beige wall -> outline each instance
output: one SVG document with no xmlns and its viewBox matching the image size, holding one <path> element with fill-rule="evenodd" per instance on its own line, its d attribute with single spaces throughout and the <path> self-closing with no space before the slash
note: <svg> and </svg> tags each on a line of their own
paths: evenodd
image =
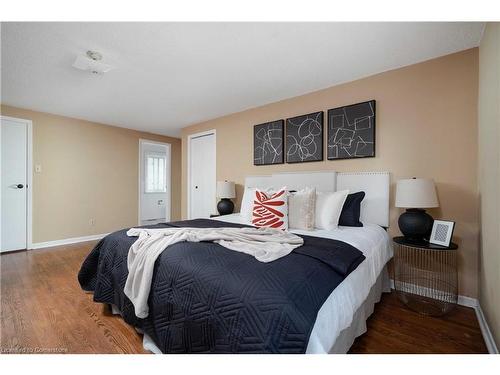
<svg viewBox="0 0 500 375">
<path fill-rule="evenodd" d="M 138 142 L 140 138 L 172 143 L 172 168 L 171 213 L 172 219 L 180 218 L 181 139 L 166 137 L 65 117 L 1 105 L 1 115 L 33 120 L 33 163 L 42 165 L 42 173 L 33 173 L 33 243 L 105 233 L 126 227 L 137 225 L 138 219 Z M 95 226 L 88 225 L 90 218 L 95 218 Z"/>
<path fill-rule="evenodd" d="M 433 216 L 456 221 L 455 241 L 459 243 L 459 291 L 462 295 L 477 297 L 478 291 L 477 271 L 478 267 L 478 203 L 477 180 L 477 110 L 478 52 L 476 48 L 407 67 L 387 72 L 345 84 L 230 115 L 185 128 L 182 133 L 183 151 L 182 203 L 183 217 L 186 217 L 187 172 L 186 167 L 186 140 L 188 134 L 210 129 L 217 129 L 217 178 L 232 180 L 238 184 L 236 204 L 239 208 L 245 175 L 267 174 L 278 171 L 299 171 L 333 169 L 339 171 L 391 171 L 393 184 L 397 179 L 414 176 L 431 177 L 436 180 L 441 208 L 429 211 Z M 377 100 L 376 139 L 376 157 L 359 160 L 342 160 L 268 166 L 253 166 L 253 125 L 265 122 L 355 103 L 372 99 Z M 400 210 L 394 208 L 394 191 L 392 191 L 391 204 L 391 234 L 397 234 L 397 220 Z"/>
<path fill-rule="evenodd" d="M 500 35 L 500 23 L 491 23 L 487 26 L 481 42 L 479 56 L 479 188 L 481 203 L 481 240 L 480 263 L 480 304 L 497 343 L 500 346 L 500 201 L 499 197 L 500 189 Z"/>
</svg>

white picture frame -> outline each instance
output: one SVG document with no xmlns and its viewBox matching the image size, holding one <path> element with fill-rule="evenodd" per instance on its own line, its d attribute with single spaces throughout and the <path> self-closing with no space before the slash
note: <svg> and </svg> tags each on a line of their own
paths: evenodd
<svg viewBox="0 0 500 375">
<path fill-rule="evenodd" d="M 434 221 L 430 238 L 429 243 L 438 245 L 446 247 L 449 247 L 454 230 L 455 222 L 451 221 L 438 220 L 434 220 Z"/>
</svg>

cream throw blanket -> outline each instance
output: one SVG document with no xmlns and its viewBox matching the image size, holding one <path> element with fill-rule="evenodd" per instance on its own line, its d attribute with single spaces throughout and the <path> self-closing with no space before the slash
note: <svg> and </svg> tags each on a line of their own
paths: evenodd
<svg viewBox="0 0 500 375">
<path fill-rule="evenodd" d="M 143 318 L 148 316 L 149 311 L 147 303 L 151 286 L 154 265 L 157 258 L 169 246 L 179 242 L 195 242 L 208 241 L 217 243 L 226 248 L 251 255 L 261 262 L 270 262 L 287 255 L 294 249 L 301 246 L 303 242 L 302 238 L 292 233 L 270 228 L 173 228 L 151 229 L 132 228 L 127 231 L 127 236 L 139 236 L 130 248 L 128 255 L 128 275 L 124 290 L 125 295 L 130 299 L 134 306 L 136 317 Z"/>
</svg>

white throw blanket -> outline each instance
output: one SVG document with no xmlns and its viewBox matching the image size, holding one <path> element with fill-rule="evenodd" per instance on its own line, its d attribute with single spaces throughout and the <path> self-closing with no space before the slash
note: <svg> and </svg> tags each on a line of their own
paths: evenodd
<svg viewBox="0 0 500 375">
<path fill-rule="evenodd" d="M 226 248 L 251 255 L 261 262 L 270 262 L 287 255 L 294 249 L 303 244 L 303 239 L 292 233 L 270 228 L 173 228 L 151 229 L 132 228 L 127 231 L 127 236 L 138 236 L 137 240 L 131 245 L 128 255 L 128 267 L 129 273 L 125 285 L 124 292 L 134 305 L 135 315 L 140 318 L 144 318 L 148 316 L 149 311 L 147 303 L 150 291 L 155 261 L 167 247 L 179 242 L 192 242 L 209 241 L 217 243 Z"/>
</svg>

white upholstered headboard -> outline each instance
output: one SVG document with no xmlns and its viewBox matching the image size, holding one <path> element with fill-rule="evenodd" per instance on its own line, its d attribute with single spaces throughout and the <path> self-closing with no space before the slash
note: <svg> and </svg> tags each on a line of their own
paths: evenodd
<svg viewBox="0 0 500 375">
<path fill-rule="evenodd" d="M 290 190 L 297 190 L 307 187 L 314 187 L 319 191 L 331 191 L 344 190 L 348 189 L 351 193 L 362 191 L 366 194 L 361 206 L 361 221 L 377 224 L 386 227 L 389 225 L 389 194 L 390 176 L 389 172 L 349 172 L 319 171 L 317 172 L 292 172 L 280 173 L 264 176 L 249 176 L 245 178 L 245 186 L 265 188 L 270 187 L 278 188 L 285 186 Z"/>
</svg>

